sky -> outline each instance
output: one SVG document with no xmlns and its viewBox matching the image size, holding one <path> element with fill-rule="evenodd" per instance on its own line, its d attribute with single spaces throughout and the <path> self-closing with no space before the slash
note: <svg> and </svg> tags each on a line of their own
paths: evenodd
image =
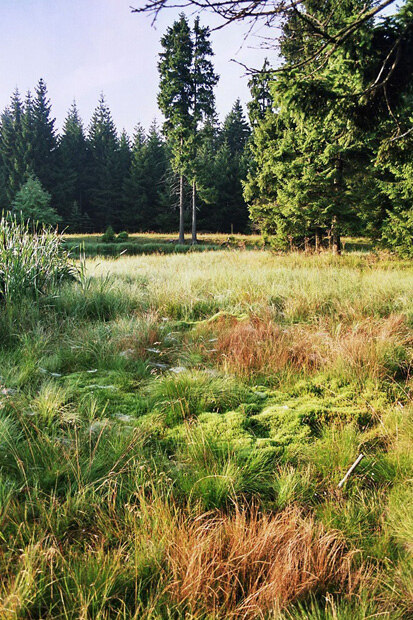
<svg viewBox="0 0 413 620">
<path fill-rule="evenodd" d="M 86 127 L 102 91 L 105 95 L 118 129 L 125 129 L 130 135 L 138 122 L 147 129 L 153 119 L 162 120 L 156 104 L 158 85 L 157 63 L 161 36 L 177 16 L 178 11 L 168 10 L 161 14 L 154 29 L 150 16 L 131 14 L 130 7 L 134 0 L 0 0 L 0 110 L 5 109 L 16 86 L 23 93 L 33 88 L 41 76 L 46 81 L 57 128 L 61 128 L 69 106 L 75 98 Z M 214 63 L 220 78 L 216 91 L 217 109 L 221 119 L 228 113 L 237 97 L 245 104 L 250 98 L 244 69 L 231 59 L 260 69 L 266 55 L 275 62 L 276 54 L 260 48 L 260 36 L 267 33 L 261 31 L 243 43 L 245 25 L 235 24 L 222 30 L 213 32 L 211 38 L 215 54 Z M 211 15 L 203 14 L 200 21 L 213 27 L 218 24 Z"/>
</svg>

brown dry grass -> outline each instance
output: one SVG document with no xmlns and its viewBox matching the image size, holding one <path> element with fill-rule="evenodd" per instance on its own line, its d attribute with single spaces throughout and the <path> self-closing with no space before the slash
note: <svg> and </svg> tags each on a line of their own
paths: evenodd
<svg viewBox="0 0 413 620">
<path fill-rule="evenodd" d="M 275 373 L 289 369 L 295 371 L 308 373 L 338 364 L 347 372 L 353 373 L 356 377 L 367 376 L 379 378 L 392 374 L 392 359 L 399 355 L 396 366 L 400 369 L 400 355 L 405 357 L 404 369 L 408 375 L 413 358 L 413 338 L 404 316 L 392 315 L 386 319 L 366 320 L 347 326 L 336 325 L 326 320 L 316 324 L 280 326 L 268 318 L 252 318 L 247 321 L 233 323 L 223 322 L 216 327 L 215 359 L 228 371 L 244 377 L 248 377 L 259 374 Z"/>
<path fill-rule="evenodd" d="M 127 320 L 118 322 L 117 326 L 117 330 L 112 336 L 116 350 L 121 353 L 125 351 L 129 354 L 128 356 L 134 359 L 146 359 L 148 352 L 148 348 L 159 345 L 162 338 L 162 331 L 159 317 L 156 312 L 150 312 L 133 321 Z"/>
<path fill-rule="evenodd" d="M 336 532 L 328 532 L 310 517 L 304 518 L 298 509 L 294 508 L 275 515 L 263 515 L 256 508 L 249 511 L 238 507 L 233 515 L 203 515 L 192 521 L 179 520 L 170 531 L 167 552 L 167 563 L 172 582 L 167 589 L 176 604 L 182 605 L 197 617 L 203 614 L 215 618 L 258 618 L 278 613 L 290 603 L 309 593 L 324 592 L 328 589 L 337 589 L 342 592 L 351 593 L 360 583 L 363 573 L 352 570 L 354 552 L 347 551 L 342 537 Z"/>
</svg>

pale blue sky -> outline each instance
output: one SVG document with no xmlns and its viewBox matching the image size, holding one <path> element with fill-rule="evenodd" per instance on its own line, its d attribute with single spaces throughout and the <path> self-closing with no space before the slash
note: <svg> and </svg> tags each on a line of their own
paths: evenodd
<svg viewBox="0 0 413 620">
<path fill-rule="evenodd" d="M 160 47 L 159 40 L 168 25 L 172 23 L 177 14 L 172 11 L 162 12 L 155 29 L 151 25 L 151 17 L 131 14 L 129 7 L 134 0 L 0 0 L 0 110 L 7 106 L 12 91 L 17 85 L 22 93 L 33 87 L 41 76 L 46 80 L 58 128 L 62 124 L 68 108 L 75 97 L 84 122 L 87 126 L 100 93 L 104 91 L 118 129 L 125 128 L 130 134 L 138 121 L 147 127 L 155 116 L 161 119 L 155 102 L 158 85 L 157 58 Z M 221 118 L 228 112 L 237 96 L 245 103 L 248 99 L 247 79 L 242 68 L 229 61 L 234 58 L 251 66 L 261 66 L 265 55 L 271 55 L 259 49 L 259 38 L 252 38 L 241 47 L 245 27 L 238 24 L 212 34 L 215 67 L 221 78 L 216 91 L 217 107 Z M 213 25 L 210 16 L 205 15 L 200 21 Z"/>
</svg>

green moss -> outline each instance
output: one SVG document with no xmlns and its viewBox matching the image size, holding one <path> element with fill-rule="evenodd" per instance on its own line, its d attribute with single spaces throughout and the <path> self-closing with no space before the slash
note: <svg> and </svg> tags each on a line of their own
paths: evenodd
<svg viewBox="0 0 413 620">
<path fill-rule="evenodd" d="M 286 404 L 276 404 L 268 406 L 260 413 L 251 417 L 252 427 L 256 424 L 255 429 L 263 429 L 266 435 L 271 441 L 280 446 L 285 446 L 291 443 L 300 443 L 307 440 L 311 435 L 311 429 L 307 424 L 304 416 L 299 411 Z"/>
<path fill-rule="evenodd" d="M 238 411 L 230 411 L 223 414 L 212 412 L 206 412 L 199 414 L 196 427 L 200 433 L 208 437 L 215 437 L 217 442 L 221 442 L 225 446 L 231 446 L 231 449 L 244 451 L 252 448 L 254 443 L 254 438 L 252 434 L 245 429 L 245 424 L 246 416 Z M 168 437 L 177 443 L 184 441 L 187 437 L 187 431 L 183 425 L 179 425 L 169 431 Z"/>
<path fill-rule="evenodd" d="M 138 417 L 147 411 L 147 403 L 142 384 L 130 374 L 122 372 L 110 371 L 99 371 L 93 368 L 89 371 L 72 373 L 62 378 L 62 383 L 67 386 L 71 393 L 72 399 L 86 406 L 93 402 L 98 417 L 107 416 L 112 417 L 127 416 Z"/>
</svg>

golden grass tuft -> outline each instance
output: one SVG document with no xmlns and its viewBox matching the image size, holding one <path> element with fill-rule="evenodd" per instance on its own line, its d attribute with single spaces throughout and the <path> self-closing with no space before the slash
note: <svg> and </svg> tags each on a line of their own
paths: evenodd
<svg viewBox="0 0 413 620">
<path fill-rule="evenodd" d="M 203 515 L 190 522 L 181 519 L 170 532 L 167 553 L 168 570 L 173 579 L 168 588 L 169 593 L 178 605 L 182 605 L 196 615 L 206 613 L 207 617 L 260 618 L 279 611 L 306 594 L 320 592 L 336 587 L 341 592 L 353 590 L 359 583 L 362 573 L 352 571 L 354 552 L 347 552 L 343 538 L 336 531 L 328 532 L 310 517 L 304 518 L 298 508 L 292 508 L 275 515 L 264 515 L 255 508 L 249 510 L 237 507 L 233 515 Z"/>
<path fill-rule="evenodd" d="M 140 317 L 135 317 L 118 320 L 115 326 L 113 337 L 116 350 L 121 353 L 127 351 L 133 359 L 145 359 L 147 356 L 147 349 L 158 344 L 162 337 L 161 323 L 157 312 L 149 312 Z"/>
<path fill-rule="evenodd" d="M 387 319 L 363 320 L 353 325 L 337 326 L 326 320 L 313 324 L 290 325 L 281 327 L 269 318 L 252 317 L 249 321 L 231 323 L 223 323 L 217 326 L 216 360 L 228 371 L 244 377 L 260 374 L 276 373 L 288 369 L 295 371 L 308 373 L 338 364 L 346 371 L 356 376 L 362 375 L 380 378 L 391 375 L 393 366 L 399 370 L 404 367 L 407 376 L 409 372 L 409 359 L 413 360 L 413 337 L 405 317 L 401 315 L 390 315 Z"/>
<path fill-rule="evenodd" d="M 321 358 L 311 342 L 312 333 L 300 328 L 300 338 L 294 338 L 291 329 L 281 327 L 268 319 L 253 318 L 248 321 L 232 324 L 224 324 L 218 329 L 216 347 L 218 358 L 227 370 L 241 376 L 249 376 L 265 372 L 279 372 L 288 366 L 308 370 L 317 368 L 321 362 Z"/>
</svg>

